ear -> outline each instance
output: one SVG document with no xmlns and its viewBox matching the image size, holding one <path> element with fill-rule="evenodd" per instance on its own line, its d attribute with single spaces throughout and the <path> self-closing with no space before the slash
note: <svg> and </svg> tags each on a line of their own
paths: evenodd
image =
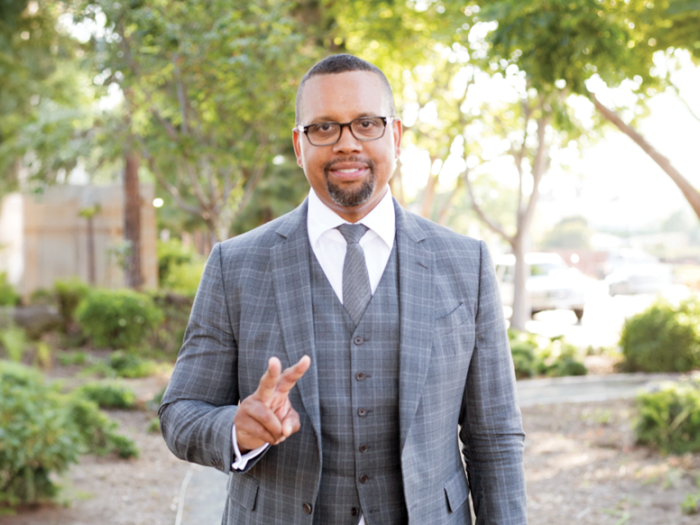
<svg viewBox="0 0 700 525">
<path fill-rule="evenodd" d="M 394 138 L 395 146 L 395 158 L 398 159 L 401 153 L 402 124 L 400 119 L 395 119 L 392 123 L 392 129 Z"/>
<path fill-rule="evenodd" d="M 302 134 L 298 130 L 294 129 L 293 132 L 293 144 L 298 166 L 303 168 L 302 147 L 301 142 L 303 139 Z"/>
</svg>

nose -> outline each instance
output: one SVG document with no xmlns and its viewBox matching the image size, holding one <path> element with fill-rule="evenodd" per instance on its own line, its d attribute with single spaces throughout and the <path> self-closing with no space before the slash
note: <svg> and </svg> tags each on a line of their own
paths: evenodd
<svg viewBox="0 0 700 525">
<path fill-rule="evenodd" d="M 341 130 L 341 135 L 339 140 L 333 147 L 333 151 L 339 153 L 346 154 L 350 152 L 359 152 L 362 148 L 362 143 L 355 138 L 351 131 L 349 126 L 344 126 Z"/>
</svg>

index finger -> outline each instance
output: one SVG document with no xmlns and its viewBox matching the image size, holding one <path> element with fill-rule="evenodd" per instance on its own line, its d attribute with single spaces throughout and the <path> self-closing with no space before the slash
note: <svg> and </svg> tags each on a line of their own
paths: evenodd
<svg viewBox="0 0 700 525">
<path fill-rule="evenodd" d="M 254 394 L 255 396 L 264 401 L 269 401 L 274 394 L 280 380 L 281 364 L 280 360 L 276 357 L 271 357 L 268 362 L 268 367 L 265 373 L 260 380 L 259 385 Z"/>
<path fill-rule="evenodd" d="M 296 364 L 288 368 L 282 373 L 282 377 L 278 380 L 277 393 L 286 394 L 294 387 L 296 383 L 306 372 L 310 368 L 311 360 L 309 356 L 303 356 Z"/>
</svg>

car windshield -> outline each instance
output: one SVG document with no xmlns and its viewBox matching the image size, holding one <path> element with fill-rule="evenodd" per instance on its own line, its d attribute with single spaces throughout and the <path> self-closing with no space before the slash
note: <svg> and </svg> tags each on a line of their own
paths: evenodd
<svg viewBox="0 0 700 525">
<path fill-rule="evenodd" d="M 566 270 L 567 268 L 566 264 L 562 262 L 549 262 L 545 263 L 538 263 L 530 265 L 530 271 L 532 276 L 542 276 L 549 275 L 556 272 L 559 273 L 563 270 Z"/>
</svg>

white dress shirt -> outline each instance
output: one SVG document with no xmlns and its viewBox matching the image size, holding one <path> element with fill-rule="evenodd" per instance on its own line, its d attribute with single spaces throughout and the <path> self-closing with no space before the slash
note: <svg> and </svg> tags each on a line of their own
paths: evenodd
<svg viewBox="0 0 700 525">
<path fill-rule="evenodd" d="M 347 243 L 337 227 L 348 222 L 334 212 L 310 189 L 308 200 L 307 227 L 310 245 L 326 277 L 341 303 L 343 303 L 342 282 L 342 275 Z M 391 193 L 388 188 L 378 205 L 357 223 L 365 225 L 368 229 L 359 242 L 364 252 L 369 276 L 371 291 L 374 294 L 383 274 L 394 244 L 395 232 L 395 211 Z M 243 470 L 251 459 L 255 458 L 267 448 L 269 443 L 242 455 L 238 448 L 234 425 L 232 432 L 232 437 L 235 459 L 231 467 L 235 470 Z M 358 525 L 365 525 L 363 515 Z"/>
</svg>

